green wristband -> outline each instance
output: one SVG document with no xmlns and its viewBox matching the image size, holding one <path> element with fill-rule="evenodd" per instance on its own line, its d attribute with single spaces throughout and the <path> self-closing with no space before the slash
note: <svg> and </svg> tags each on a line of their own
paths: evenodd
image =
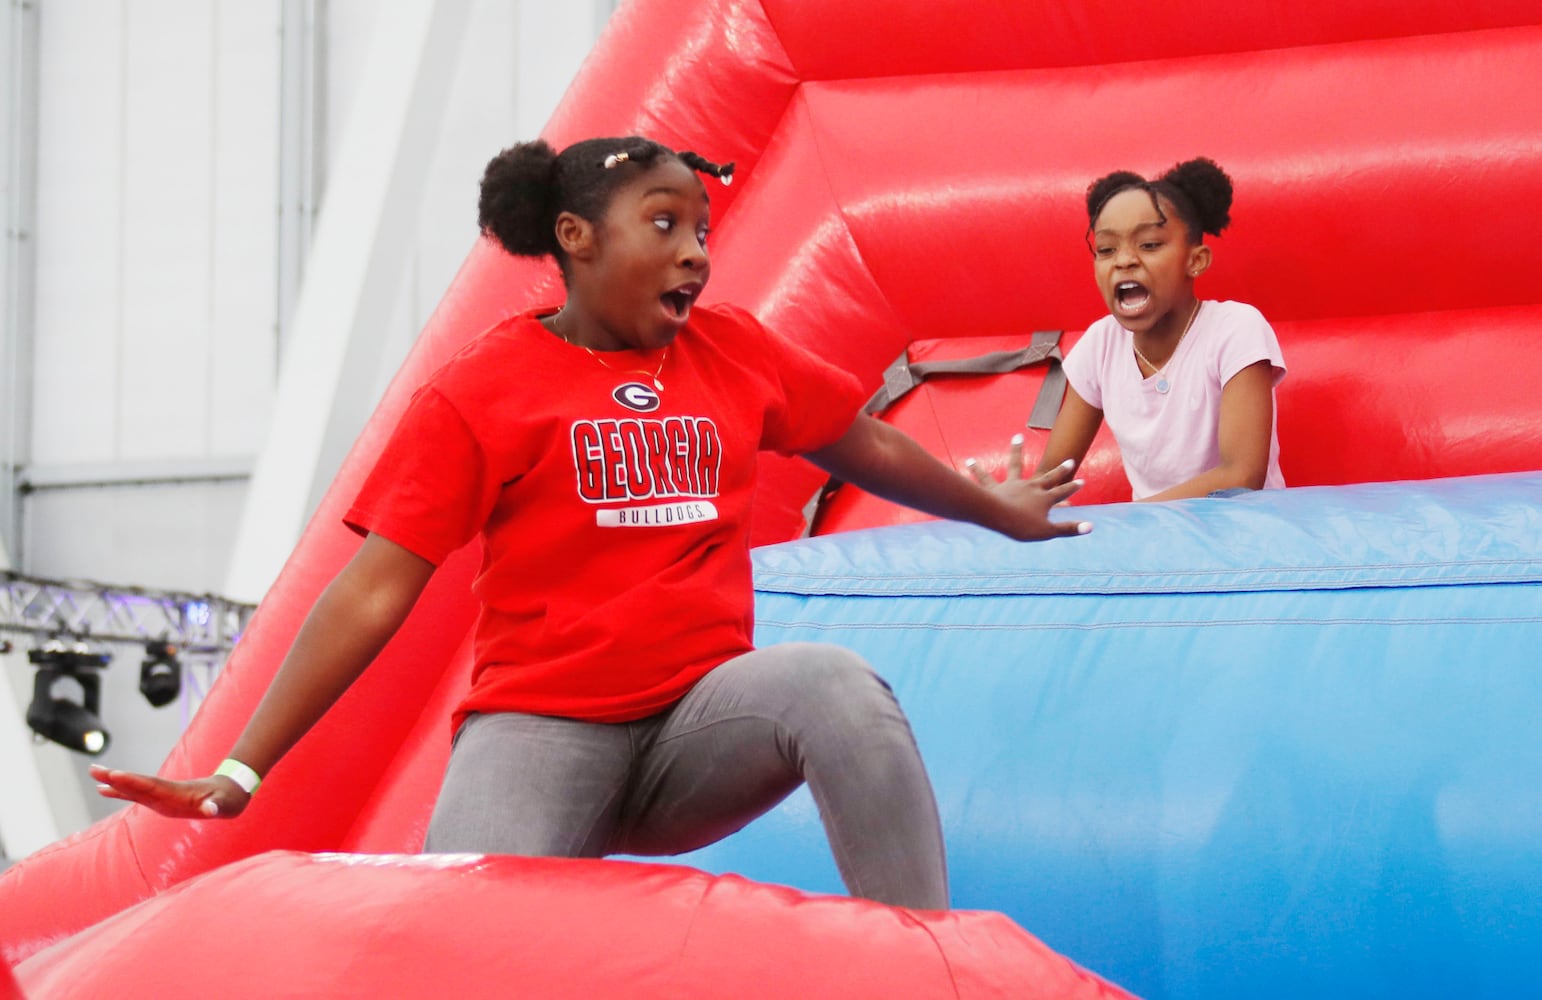
<svg viewBox="0 0 1542 1000">
<path fill-rule="evenodd" d="M 256 771 L 246 764 L 233 758 L 225 758 L 215 770 L 214 774 L 229 777 L 249 795 L 254 794 L 260 786 L 262 781 L 261 777 Z"/>
</svg>

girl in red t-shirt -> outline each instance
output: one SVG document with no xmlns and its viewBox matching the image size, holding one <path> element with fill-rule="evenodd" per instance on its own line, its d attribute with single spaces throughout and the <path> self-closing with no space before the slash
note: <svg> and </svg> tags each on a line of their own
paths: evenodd
<svg viewBox="0 0 1542 1000">
<path fill-rule="evenodd" d="M 1049 521 L 1048 511 L 1079 488 L 1068 463 L 1035 477 L 985 486 L 957 474 L 893 427 L 861 415 L 862 393 L 854 378 L 765 330 L 745 312 L 696 304 L 709 278 L 709 198 L 698 172 L 728 181 L 732 170 L 640 138 L 585 140 L 557 153 L 543 141 L 512 146 L 490 162 L 482 184 L 480 227 L 512 254 L 555 258 L 567 291 L 565 303 L 510 319 L 477 338 L 420 388 L 345 519 L 365 540 L 314 606 L 254 715 L 215 775 L 181 782 L 93 767 L 103 796 L 139 802 L 171 817 L 237 817 L 266 773 L 352 683 L 401 624 L 439 562 L 479 535 L 485 559 L 475 586 L 481 605 L 472 688 L 456 713 L 455 745 L 427 837 L 426 850 L 564 856 L 682 853 L 735 831 L 808 781 L 845 882 L 853 894 L 918 909 L 948 906 L 945 858 L 935 801 L 907 722 L 887 685 L 853 652 L 816 642 L 753 648 L 748 519 L 758 450 L 802 454 L 836 477 L 894 501 L 1030 541 L 1087 532 L 1088 523 Z"/>
</svg>

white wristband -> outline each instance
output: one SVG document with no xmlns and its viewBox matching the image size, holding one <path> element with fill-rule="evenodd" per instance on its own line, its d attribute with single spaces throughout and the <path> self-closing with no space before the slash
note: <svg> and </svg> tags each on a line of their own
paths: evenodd
<svg viewBox="0 0 1542 1000">
<path fill-rule="evenodd" d="M 225 758 L 216 769 L 215 774 L 229 777 L 249 795 L 254 794 L 260 786 L 262 779 L 254 769 L 242 762 L 233 758 Z"/>
</svg>

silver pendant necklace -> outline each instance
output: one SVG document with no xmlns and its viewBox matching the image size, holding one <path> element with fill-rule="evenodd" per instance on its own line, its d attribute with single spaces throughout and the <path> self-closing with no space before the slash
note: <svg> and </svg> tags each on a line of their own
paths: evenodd
<svg viewBox="0 0 1542 1000">
<path fill-rule="evenodd" d="M 1171 353 L 1162 368 L 1157 368 L 1134 344 L 1132 335 L 1132 348 L 1138 359 L 1151 369 L 1153 376 L 1158 377 L 1155 386 L 1157 393 L 1165 395 L 1170 391 L 1171 385 L 1164 374 L 1165 368 L 1176 354 L 1178 348 L 1192 325 L 1202 302 L 1197 301 Z"/>
</svg>

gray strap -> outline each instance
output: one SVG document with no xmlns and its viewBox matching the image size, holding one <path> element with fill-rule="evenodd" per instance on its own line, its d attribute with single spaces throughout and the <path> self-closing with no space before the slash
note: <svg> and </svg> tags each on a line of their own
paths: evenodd
<svg viewBox="0 0 1542 1000">
<path fill-rule="evenodd" d="M 1036 398 L 1034 406 L 1027 421 L 1027 427 L 1040 430 L 1050 430 L 1063 402 L 1067 381 L 1059 356 L 1049 359 L 1049 366 Z"/>
<path fill-rule="evenodd" d="M 1029 346 L 1018 350 L 993 352 L 972 358 L 950 361 L 909 363 L 907 352 L 900 355 L 884 372 L 883 384 L 864 407 L 864 413 L 872 416 L 892 405 L 930 376 L 940 374 L 1001 374 L 1036 364 L 1047 364 L 1048 369 L 1027 422 L 1029 428 L 1050 430 L 1063 400 L 1066 384 L 1058 342 L 1061 331 L 1034 331 Z M 842 482 L 832 477 L 810 499 L 803 508 L 804 537 L 811 533 L 820 509 L 826 499 Z"/>
<path fill-rule="evenodd" d="M 957 360 L 909 363 L 908 353 L 903 353 L 884 371 L 883 384 L 864 407 L 864 412 L 870 415 L 882 412 L 932 375 L 945 374 L 1001 374 L 1036 364 L 1047 363 L 1049 368 L 1028 421 L 1028 426 L 1038 429 L 1050 429 L 1062 401 L 1066 382 L 1060 363 L 1062 355 L 1058 347 L 1059 331 L 1035 331 L 1029 346 L 1015 351 L 997 351 L 971 358 Z"/>
</svg>

